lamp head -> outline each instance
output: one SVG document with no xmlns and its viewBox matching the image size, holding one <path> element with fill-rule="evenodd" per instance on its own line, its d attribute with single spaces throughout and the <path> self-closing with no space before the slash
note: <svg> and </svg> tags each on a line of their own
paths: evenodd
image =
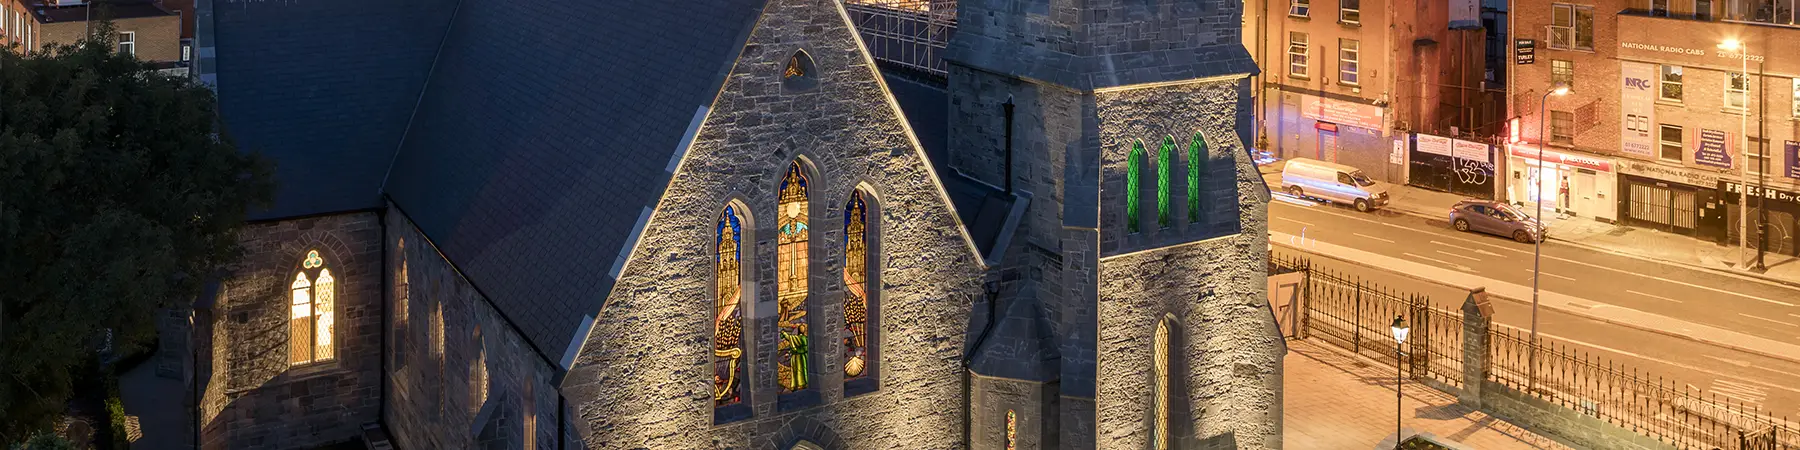
<svg viewBox="0 0 1800 450">
<path fill-rule="evenodd" d="M 1741 49 L 1743 45 L 1742 42 L 1736 39 L 1728 39 L 1718 45 L 1718 48 L 1729 51 L 1737 51 Z"/>
<path fill-rule="evenodd" d="M 1397 343 L 1403 343 L 1409 334 L 1410 330 L 1402 316 L 1397 315 L 1391 327 L 1392 331 Z"/>
<path fill-rule="evenodd" d="M 1560 96 L 1568 94 L 1571 90 L 1568 84 L 1561 82 L 1557 82 L 1551 86 L 1549 93 L 1556 96 Z"/>
</svg>

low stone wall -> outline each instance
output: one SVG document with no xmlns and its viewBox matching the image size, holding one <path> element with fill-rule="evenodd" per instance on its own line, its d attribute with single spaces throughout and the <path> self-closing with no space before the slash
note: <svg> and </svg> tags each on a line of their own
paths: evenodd
<svg viewBox="0 0 1800 450">
<path fill-rule="evenodd" d="M 1601 450 L 1649 450 L 1676 449 L 1673 445 L 1660 442 L 1656 439 L 1559 405 L 1547 402 L 1501 384 L 1484 380 L 1481 392 L 1481 407 L 1486 412 L 1532 430 L 1551 434 L 1577 447 Z"/>
</svg>

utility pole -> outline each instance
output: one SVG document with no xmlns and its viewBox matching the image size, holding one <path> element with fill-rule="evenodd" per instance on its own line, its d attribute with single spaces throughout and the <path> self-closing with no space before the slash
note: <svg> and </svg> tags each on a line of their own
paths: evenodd
<svg viewBox="0 0 1800 450">
<path fill-rule="evenodd" d="M 1767 189 L 1766 185 L 1769 155 L 1768 150 L 1768 139 L 1766 133 L 1766 83 L 1763 79 L 1765 75 L 1764 70 L 1766 61 L 1759 60 L 1758 83 L 1758 91 L 1759 109 L 1758 118 L 1760 139 L 1757 143 L 1760 156 L 1758 176 L 1759 195 L 1757 197 L 1757 207 L 1759 212 L 1758 229 L 1759 241 L 1754 270 L 1761 272 L 1766 270 L 1764 259 L 1768 243 L 1767 227 L 1768 219 L 1766 204 Z M 1749 56 L 1745 54 L 1746 61 Z"/>
</svg>

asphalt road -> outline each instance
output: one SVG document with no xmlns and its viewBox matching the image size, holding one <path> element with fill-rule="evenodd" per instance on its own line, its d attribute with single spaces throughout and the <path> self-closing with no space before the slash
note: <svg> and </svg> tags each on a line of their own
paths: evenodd
<svg viewBox="0 0 1800 450">
<path fill-rule="evenodd" d="M 1543 244 L 1543 291 L 1569 295 L 1596 303 L 1611 304 L 1788 343 L 1800 342 L 1800 289 L 1724 275 L 1705 269 L 1676 266 L 1589 250 L 1552 241 Z M 1538 328 L 1543 337 L 1660 376 L 1702 392 L 1800 420 L 1800 362 L 1773 358 L 1541 308 Z M 1429 219 L 1385 210 L 1362 214 L 1347 208 L 1322 204 L 1307 206 L 1277 200 L 1270 205 L 1271 230 L 1391 257 L 1447 268 L 1497 281 L 1529 286 L 1532 281 L 1532 246 L 1497 236 L 1455 232 L 1444 218 Z M 1308 255 L 1318 264 L 1392 289 L 1427 294 L 1436 306 L 1455 311 L 1466 298 L 1466 291 L 1377 268 Z M 1496 301 L 1496 323 L 1526 329 L 1530 322 L 1530 303 L 1514 301 Z M 1279 254 L 1295 250 L 1277 248 Z"/>
</svg>

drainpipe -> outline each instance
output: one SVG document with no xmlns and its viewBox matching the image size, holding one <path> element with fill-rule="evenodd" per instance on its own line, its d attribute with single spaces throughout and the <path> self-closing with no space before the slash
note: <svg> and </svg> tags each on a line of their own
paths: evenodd
<svg viewBox="0 0 1800 450">
<path fill-rule="evenodd" d="M 1004 153 L 1005 160 L 1004 175 L 1004 189 L 1008 196 L 1013 195 L 1013 175 L 1014 117 L 1015 105 L 1013 101 L 1013 97 L 1010 93 L 1005 104 L 1003 103 L 1005 134 Z"/>
<path fill-rule="evenodd" d="M 389 261 L 389 248 L 386 244 L 387 234 L 386 215 L 377 210 L 378 229 L 382 230 L 381 263 L 385 268 L 377 273 L 383 273 L 380 282 L 383 294 L 379 297 L 384 301 L 379 309 L 381 322 L 379 335 L 381 352 L 378 364 L 381 376 L 378 391 L 378 412 L 377 423 L 385 424 L 386 414 L 388 410 L 388 390 L 393 376 L 388 367 L 388 357 L 393 354 L 388 341 L 390 324 L 393 295 L 390 273 L 385 269 Z"/>
<path fill-rule="evenodd" d="M 972 360 L 989 335 L 997 321 L 997 299 L 999 291 L 998 281 L 994 280 L 989 280 L 984 283 L 987 298 L 988 308 L 987 320 L 978 336 L 962 359 L 962 385 L 964 405 L 963 412 L 968 415 L 963 422 L 963 440 L 966 448 L 972 448 L 972 427 L 973 415 L 969 413 L 972 409 Z M 1010 98 L 1008 110 L 1010 111 Z"/>
</svg>

